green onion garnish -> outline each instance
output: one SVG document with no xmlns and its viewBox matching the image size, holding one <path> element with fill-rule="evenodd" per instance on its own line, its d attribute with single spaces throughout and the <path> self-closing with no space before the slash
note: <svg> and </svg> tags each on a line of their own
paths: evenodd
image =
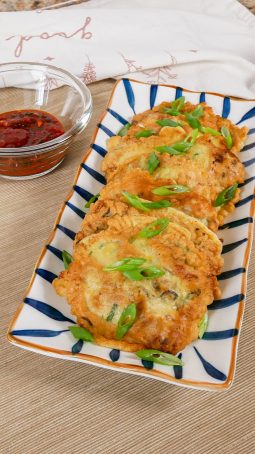
<svg viewBox="0 0 255 454">
<path fill-rule="evenodd" d="M 175 127 L 182 126 L 182 124 L 180 122 L 169 119 L 164 119 L 160 120 L 157 120 L 156 123 L 163 127 L 166 126 Z"/>
<path fill-rule="evenodd" d="M 170 185 L 166 186 L 163 186 L 152 189 L 152 193 L 153 193 L 160 196 L 170 195 L 175 194 L 189 192 L 190 190 L 187 186 L 181 185 Z"/>
<path fill-rule="evenodd" d="M 85 208 L 89 208 L 93 202 L 94 203 L 99 197 L 100 195 L 99 193 L 91 197 L 87 203 L 85 204 Z"/>
<path fill-rule="evenodd" d="M 213 204 L 214 207 L 217 207 L 225 204 L 234 198 L 236 191 L 238 187 L 238 183 L 235 183 L 235 184 L 227 188 L 218 194 L 217 198 L 216 199 Z"/>
<path fill-rule="evenodd" d="M 82 327 L 76 326 L 69 326 L 68 328 L 76 339 L 83 340 L 88 342 L 92 342 L 93 340 L 93 335 L 86 329 Z"/>
<path fill-rule="evenodd" d="M 144 349 L 146 350 L 141 350 L 136 352 L 136 356 L 141 359 L 148 361 L 154 362 L 162 365 L 173 366 L 182 366 L 184 365 L 182 361 L 178 358 L 175 356 L 168 353 L 162 352 L 157 350 L 149 349 Z"/>
<path fill-rule="evenodd" d="M 156 202 L 151 202 L 142 200 L 139 196 L 131 194 L 126 191 L 123 191 L 122 194 L 129 204 L 137 209 L 144 211 L 148 211 L 151 209 L 159 209 L 169 207 L 171 206 L 171 202 L 167 200 L 163 200 Z"/>
<path fill-rule="evenodd" d="M 194 144 L 199 132 L 198 129 L 194 129 L 190 134 L 188 134 L 184 140 L 170 146 L 164 146 L 156 147 L 155 149 L 161 153 L 167 153 L 171 155 L 179 155 L 187 153 L 189 150 Z"/>
<path fill-rule="evenodd" d="M 208 313 L 206 312 L 204 316 L 202 318 L 198 326 L 199 332 L 198 336 L 201 340 L 203 337 L 203 336 L 207 329 L 208 323 Z"/>
<path fill-rule="evenodd" d="M 147 164 L 147 169 L 151 175 L 158 166 L 159 165 L 159 161 L 155 153 L 156 152 L 152 152 L 149 157 Z"/>
<path fill-rule="evenodd" d="M 115 302 L 112 306 L 111 310 L 109 314 L 106 319 L 107 322 L 113 321 L 112 320 L 115 314 L 116 310 L 118 306 Z"/>
<path fill-rule="evenodd" d="M 116 333 L 116 335 L 117 339 L 121 339 L 128 331 L 131 328 L 135 321 L 136 317 L 136 305 L 135 303 L 131 303 L 124 309 L 122 313 L 118 322 Z"/>
<path fill-rule="evenodd" d="M 65 250 L 63 250 L 62 253 L 62 257 L 64 264 L 64 268 L 67 269 L 68 269 L 68 268 L 70 264 L 73 260 L 72 255 Z"/>
<path fill-rule="evenodd" d="M 145 268 L 139 268 L 127 271 L 124 271 L 123 274 L 124 276 L 131 280 L 138 281 L 146 279 L 152 279 L 157 278 L 164 275 L 165 273 L 166 272 L 160 269 L 155 266 L 149 266 Z"/>
<path fill-rule="evenodd" d="M 146 137 L 144 138 L 149 137 L 152 135 L 155 135 L 155 131 L 151 130 L 143 129 L 142 130 L 136 133 L 135 136 L 137 138 Z"/>
<path fill-rule="evenodd" d="M 139 237 L 146 238 L 151 238 L 157 235 L 167 228 L 168 225 L 170 221 L 166 218 L 159 218 L 159 219 L 151 223 L 140 231 L 138 234 Z"/>
<path fill-rule="evenodd" d="M 203 116 L 204 112 L 203 107 L 200 105 L 199 105 L 193 110 L 195 111 L 191 112 L 192 116 L 197 118 L 201 118 L 199 117 Z"/>
<path fill-rule="evenodd" d="M 128 131 L 131 126 L 131 124 L 129 123 L 127 123 L 119 130 L 118 135 L 118 136 L 122 137 L 126 135 L 127 135 Z"/>
<path fill-rule="evenodd" d="M 223 126 L 221 129 L 221 133 L 225 140 L 225 142 L 227 146 L 228 149 L 231 149 L 233 144 L 233 140 L 229 130 L 227 127 Z"/>
<path fill-rule="evenodd" d="M 182 108 L 185 102 L 185 98 L 186 97 L 182 96 L 178 98 L 171 103 L 171 107 L 169 108 L 164 108 L 165 113 L 175 116 L 179 115 Z"/>
<path fill-rule="evenodd" d="M 208 127 L 202 127 L 201 130 L 201 132 L 213 135 L 214 136 L 220 136 L 221 134 L 220 132 L 212 128 Z"/>
<path fill-rule="evenodd" d="M 127 257 L 112 264 L 105 267 L 103 271 L 123 271 L 136 269 L 146 262 L 146 259 L 142 258 L 131 257 Z"/>
<path fill-rule="evenodd" d="M 189 125 L 194 129 L 202 130 L 201 129 L 201 124 L 197 117 L 193 116 L 194 115 L 190 113 L 186 113 L 185 116 L 185 118 Z"/>
</svg>

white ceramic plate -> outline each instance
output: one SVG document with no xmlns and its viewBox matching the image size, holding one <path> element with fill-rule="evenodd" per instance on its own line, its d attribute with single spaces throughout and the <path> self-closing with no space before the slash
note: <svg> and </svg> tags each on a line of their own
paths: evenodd
<svg viewBox="0 0 255 454">
<path fill-rule="evenodd" d="M 62 206 L 49 242 L 44 248 L 38 261 L 24 300 L 20 305 L 10 327 L 8 335 L 9 340 L 16 345 L 39 353 L 92 364 L 102 367 L 149 377 L 183 386 L 219 390 L 228 388 L 233 381 L 239 336 L 244 307 L 247 269 L 252 240 L 252 226 L 254 209 L 255 139 L 255 101 L 240 100 L 209 93 L 199 93 L 165 85 L 151 85 L 126 79 L 116 82 L 108 107 L 96 129 L 90 151 L 84 160 L 75 181 L 74 190 Z M 80 229 L 81 223 L 86 211 L 84 207 L 86 201 L 99 192 L 105 180 L 101 172 L 101 163 L 106 152 L 108 136 L 116 135 L 119 130 L 132 116 L 166 100 L 170 101 L 183 94 L 189 102 L 197 103 L 205 100 L 217 114 L 230 118 L 236 124 L 245 125 L 250 129 L 247 143 L 239 155 L 246 168 L 246 180 L 242 187 L 241 199 L 236 205 L 236 209 L 219 232 L 219 237 L 223 239 L 224 269 L 219 279 L 223 297 L 209 306 L 209 325 L 203 339 L 195 342 L 179 354 L 184 363 L 183 367 L 169 367 L 141 361 L 133 354 L 107 348 L 81 341 L 75 342 L 67 327 L 76 322 L 65 300 L 57 296 L 50 282 L 63 270 L 62 249 L 72 252 L 72 245 L 75 234 Z"/>
</svg>

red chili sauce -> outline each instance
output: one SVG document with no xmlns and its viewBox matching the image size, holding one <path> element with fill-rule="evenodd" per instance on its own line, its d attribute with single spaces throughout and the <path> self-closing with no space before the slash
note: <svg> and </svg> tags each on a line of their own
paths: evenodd
<svg viewBox="0 0 255 454">
<path fill-rule="evenodd" d="M 0 114 L 0 148 L 16 148 L 35 145 L 49 141 L 54 139 L 61 135 L 65 132 L 63 125 L 56 117 L 46 112 L 38 110 L 16 110 L 8 112 Z"/>
</svg>

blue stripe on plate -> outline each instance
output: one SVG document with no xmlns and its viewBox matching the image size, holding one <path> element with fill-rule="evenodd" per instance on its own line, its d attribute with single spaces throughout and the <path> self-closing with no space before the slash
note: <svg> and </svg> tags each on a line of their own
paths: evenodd
<svg viewBox="0 0 255 454">
<path fill-rule="evenodd" d="M 68 330 L 64 330 L 58 331 L 39 329 L 25 329 L 23 330 L 15 330 L 11 332 L 12 335 L 17 336 L 22 336 L 41 337 L 55 337 L 61 334 L 62 333 L 70 331 Z"/>
<path fill-rule="evenodd" d="M 100 122 L 97 126 L 110 137 L 115 136 L 115 135 L 111 130 L 101 123 Z"/>
<path fill-rule="evenodd" d="M 231 106 L 230 102 L 230 98 L 226 97 L 224 97 L 222 112 L 222 116 L 223 118 L 227 118 L 229 115 Z"/>
<path fill-rule="evenodd" d="M 96 144 L 91 144 L 90 147 L 97 152 L 100 156 L 105 157 L 105 156 L 107 153 L 107 151 L 102 147 Z"/>
<path fill-rule="evenodd" d="M 255 158 L 253 158 L 247 161 L 243 162 L 244 167 L 247 167 L 255 163 Z"/>
<path fill-rule="evenodd" d="M 184 367 L 175 365 L 174 367 L 173 365 L 174 374 L 176 379 L 182 379 L 183 373 L 183 368 Z M 179 359 L 182 359 L 182 354 L 181 352 L 178 356 Z"/>
<path fill-rule="evenodd" d="M 255 176 L 251 177 L 247 179 L 242 183 L 239 183 L 238 186 L 239 188 L 244 186 L 248 184 L 252 181 L 255 180 Z"/>
<path fill-rule="evenodd" d="M 56 228 L 57 228 L 65 234 L 74 241 L 75 237 L 76 233 L 69 229 L 59 224 L 57 224 Z"/>
<path fill-rule="evenodd" d="M 75 192 L 77 192 L 81 197 L 87 201 L 89 201 L 93 196 L 94 195 L 83 188 L 77 185 L 76 184 L 73 188 Z"/>
<path fill-rule="evenodd" d="M 48 304 L 44 303 L 44 302 L 29 298 L 24 298 L 24 303 L 37 310 L 45 315 L 50 318 L 54 320 L 72 323 L 76 323 L 73 320 L 63 315 L 60 311 Z"/>
<path fill-rule="evenodd" d="M 202 338 L 204 340 L 221 340 L 228 339 L 234 337 L 238 334 L 238 329 L 228 329 L 228 330 L 209 332 L 205 332 Z"/>
<path fill-rule="evenodd" d="M 142 365 L 143 365 L 145 369 L 149 370 L 153 369 L 154 365 L 152 361 L 142 360 L 141 359 Z"/>
<path fill-rule="evenodd" d="M 253 108 L 246 113 L 240 120 L 237 124 L 236 122 L 237 125 L 244 121 L 249 119 L 255 116 L 255 107 Z"/>
<path fill-rule="evenodd" d="M 54 246 L 48 244 L 47 246 L 46 244 L 46 248 L 62 261 L 63 261 L 62 254 L 62 250 L 59 249 L 54 247 Z"/>
<path fill-rule="evenodd" d="M 223 230 L 229 228 L 233 228 L 238 227 L 245 224 L 249 223 L 253 223 L 253 218 L 251 217 L 246 217 L 248 218 L 244 218 L 233 221 L 225 224 L 219 227 L 220 230 Z"/>
<path fill-rule="evenodd" d="M 248 135 L 251 135 L 255 133 L 255 128 L 251 128 L 248 132 Z"/>
<path fill-rule="evenodd" d="M 114 362 L 118 361 L 120 356 L 120 350 L 116 349 L 112 349 L 109 354 L 111 360 Z"/>
<path fill-rule="evenodd" d="M 199 101 L 200 103 L 205 102 L 206 99 L 205 94 L 203 91 L 200 95 Z"/>
<path fill-rule="evenodd" d="M 255 142 L 253 142 L 253 143 L 245 145 L 241 151 L 244 152 L 242 151 L 246 151 L 252 149 L 254 146 L 255 148 Z"/>
<path fill-rule="evenodd" d="M 203 366 L 208 375 L 209 375 L 214 378 L 221 381 L 225 381 L 227 379 L 226 375 L 213 366 L 212 364 L 205 360 L 205 359 L 200 353 L 197 349 L 196 347 L 193 347 Z"/>
<path fill-rule="evenodd" d="M 105 185 L 106 184 L 106 180 L 104 176 L 92 168 L 83 163 L 82 166 L 82 168 L 86 171 L 97 181 Z"/>
<path fill-rule="evenodd" d="M 76 354 L 80 353 L 80 352 L 82 349 L 84 343 L 83 340 L 78 340 L 72 347 L 72 354 Z"/>
<path fill-rule="evenodd" d="M 236 276 L 240 274 L 245 272 L 247 270 L 244 268 L 237 268 L 237 269 L 226 271 L 222 273 L 218 276 L 217 277 L 218 280 L 225 280 Z"/>
<path fill-rule="evenodd" d="M 123 82 L 127 97 L 128 102 L 134 113 L 135 115 L 135 98 L 132 86 L 129 80 L 127 79 L 123 79 Z"/>
<path fill-rule="evenodd" d="M 175 99 L 177 99 L 181 97 L 183 93 L 183 89 L 179 87 L 176 88 Z"/>
<path fill-rule="evenodd" d="M 80 217 L 83 219 L 85 216 L 85 212 L 84 212 L 71 203 L 70 202 L 66 202 L 66 205 L 71 209 Z"/>
<path fill-rule="evenodd" d="M 151 85 L 150 90 L 150 108 L 152 109 L 154 107 L 157 94 L 158 89 L 158 85 Z"/>
<path fill-rule="evenodd" d="M 248 239 L 246 238 L 243 239 L 236 242 L 224 245 L 222 249 L 222 254 L 228 253 L 229 252 L 233 250 L 238 247 L 244 243 L 248 241 Z"/>
<path fill-rule="evenodd" d="M 255 198 L 255 195 L 253 194 L 250 195 L 243 199 L 238 201 L 235 205 L 236 209 L 237 208 L 244 205 L 245 204 L 249 202 Z"/>
<path fill-rule="evenodd" d="M 52 283 L 54 279 L 58 277 L 56 274 L 49 271 L 41 268 L 37 268 L 35 271 L 37 275 L 38 275 L 44 279 L 51 284 Z"/>
<path fill-rule="evenodd" d="M 245 296 L 244 294 L 238 294 L 228 298 L 216 300 L 210 305 L 208 306 L 208 310 L 214 310 L 223 309 L 227 307 L 231 306 L 240 302 L 243 300 L 244 300 Z"/>
<path fill-rule="evenodd" d="M 115 111 L 109 108 L 106 110 L 115 118 L 123 125 L 126 125 L 128 122 L 128 120 L 127 120 L 118 113 Z"/>
</svg>

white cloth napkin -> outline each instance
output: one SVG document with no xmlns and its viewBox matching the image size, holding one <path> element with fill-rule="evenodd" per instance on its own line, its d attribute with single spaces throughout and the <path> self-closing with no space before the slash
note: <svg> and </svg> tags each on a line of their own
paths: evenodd
<svg viewBox="0 0 255 454">
<path fill-rule="evenodd" d="M 33 61 L 52 64 L 66 69 L 82 79 L 86 84 L 109 77 L 128 77 L 152 83 L 167 83 L 201 91 L 213 91 L 246 98 L 255 98 L 255 18 L 248 10 L 235 0 L 91 0 L 85 3 L 54 10 L 39 10 L 28 12 L 0 13 L 0 62 L 11 62 Z"/>
</svg>

